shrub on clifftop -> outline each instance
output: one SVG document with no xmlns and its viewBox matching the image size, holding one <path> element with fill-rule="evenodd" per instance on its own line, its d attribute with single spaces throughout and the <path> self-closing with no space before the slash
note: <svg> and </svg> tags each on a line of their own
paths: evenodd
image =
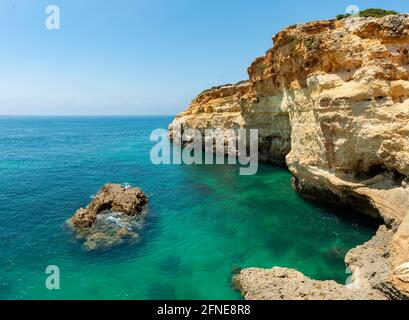
<svg viewBox="0 0 409 320">
<path fill-rule="evenodd" d="M 376 8 L 370 8 L 360 12 L 359 15 L 361 17 L 371 17 L 380 18 L 389 15 L 394 15 L 399 14 L 398 12 L 391 10 L 387 10 Z M 352 15 L 350 14 L 340 14 L 336 16 L 337 20 L 340 20 L 348 17 Z"/>
</svg>

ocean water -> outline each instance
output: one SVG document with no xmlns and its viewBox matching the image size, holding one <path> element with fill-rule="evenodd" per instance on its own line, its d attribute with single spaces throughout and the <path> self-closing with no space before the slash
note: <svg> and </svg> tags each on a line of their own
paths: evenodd
<svg viewBox="0 0 409 320">
<path fill-rule="evenodd" d="M 351 248 L 368 240 L 375 232 L 374 228 L 355 220 L 342 218 L 303 200 L 290 187 L 290 173 L 282 169 L 261 165 L 256 176 L 239 176 L 239 167 L 228 165 L 201 166 L 172 165 L 156 166 L 151 164 L 149 156 L 153 144 L 148 140 L 152 129 L 166 128 L 172 117 L 78 117 L 48 118 L 1 117 L 0 125 L 0 299 L 240 299 L 240 295 L 231 285 L 231 273 L 239 268 L 280 266 L 295 268 L 316 279 L 333 279 L 343 284 L 348 276 L 343 260 L 345 253 Z M 141 187 L 150 198 L 149 212 L 140 243 L 100 252 L 85 252 L 63 224 L 79 207 L 86 205 L 103 184 L 108 182 L 125 183 Z M 45 286 L 45 268 L 50 265 L 59 266 L 61 274 L 61 289 L 50 291 Z"/>
</svg>

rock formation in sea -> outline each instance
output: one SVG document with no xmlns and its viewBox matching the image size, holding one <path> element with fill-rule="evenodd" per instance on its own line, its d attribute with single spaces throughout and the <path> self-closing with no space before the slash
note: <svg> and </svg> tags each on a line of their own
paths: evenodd
<svg viewBox="0 0 409 320">
<path fill-rule="evenodd" d="M 293 176 L 292 185 L 305 198 L 344 207 L 346 212 L 352 208 L 381 221 L 383 225 L 372 240 L 348 253 L 346 262 L 367 292 L 375 290 L 384 298 L 409 298 L 409 50 L 409 15 L 401 14 L 377 18 L 362 18 L 322 21 L 290 26 L 273 37 L 274 46 L 263 56 L 255 60 L 248 69 L 249 80 L 235 85 L 220 86 L 205 91 L 195 98 L 187 110 L 178 115 L 169 128 L 169 135 L 176 140 L 180 127 L 182 132 L 188 128 L 230 128 L 259 129 L 259 156 L 261 161 L 287 166 Z M 301 275 L 290 270 L 250 270 L 242 271 L 236 278 L 246 298 L 294 298 L 298 293 L 280 289 L 292 283 L 290 287 L 305 285 Z M 315 297 L 314 288 L 316 283 L 311 280 L 310 293 L 303 293 L 302 298 Z M 340 297 L 346 297 L 346 288 L 336 287 Z M 322 283 L 325 292 L 329 292 L 332 284 Z M 380 297 L 376 294 L 368 294 L 367 299 Z M 326 297 L 334 298 L 332 293 Z"/>
<path fill-rule="evenodd" d="M 142 228 L 144 220 L 144 208 L 148 201 L 144 193 L 138 188 L 133 188 L 115 184 L 105 184 L 86 208 L 79 208 L 72 218 L 67 221 L 68 226 L 74 231 L 78 239 L 84 241 L 84 248 L 88 250 L 105 249 L 128 242 L 134 242 L 138 240 L 139 236 L 137 232 Z"/>
</svg>

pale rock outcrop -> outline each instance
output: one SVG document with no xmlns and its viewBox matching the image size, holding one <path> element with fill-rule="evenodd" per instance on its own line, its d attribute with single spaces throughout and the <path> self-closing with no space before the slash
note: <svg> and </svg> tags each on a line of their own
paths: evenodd
<svg viewBox="0 0 409 320">
<path fill-rule="evenodd" d="M 403 14 L 376 18 L 361 18 L 313 22 L 289 27 L 278 33 L 274 38 L 274 46 L 262 57 L 256 59 L 248 69 L 249 82 L 215 88 L 199 95 L 187 110 L 176 117 L 170 128 L 171 137 L 174 127 L 189 128 L 246 128 L 259 129 L 260 160 L 275 163 L 285 163 L 293 175 L 293 185 L 305 198 L 341 204 L 383 221 L 391 235 L 385 243 L 388 253 L 384 258 L 388 270 L 387 276 L 379 278 L 385 285 L 378 285 L 382 293 L 392 298 L 409 298 L 409 283 L 407 277 L 409 258 L 409 83 L 409 15 Z"/>
<path fill-rule="evenodd" d="M 332 281 L 320 281 L 312 280 L 301 273 L 290 269 L 276 267 L 272 269 L 261 269 L 253 268 L 245 269 L 238 275 L 234 278 L 233 282 L 242 293 L 246 300 L 361 300 L 365 299 L 380 300 L 385 300 L 385 297 L 376 290 L 369 289 L 365 291 L 347 287 Z"/>
</svg>

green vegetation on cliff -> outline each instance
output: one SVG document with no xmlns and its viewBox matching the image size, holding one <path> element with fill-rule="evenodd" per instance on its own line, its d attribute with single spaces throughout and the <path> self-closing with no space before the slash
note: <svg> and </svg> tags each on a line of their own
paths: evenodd
<svg viewBox="0 0 409 320">
<path fill-rule="evenodd" d="M 394 15 L 399 14 L 398 12 L 391 10 L 387 10 L 376 8 L 370 8 L 360 12 L 359 15 L 361 17 L 371 17 L 380 18 L 389 15 Z M 339 20 L 350 17 L 352 15 L 350 14 L 340 14 L 336 16 L 337 20 Z"/>
</svg>

